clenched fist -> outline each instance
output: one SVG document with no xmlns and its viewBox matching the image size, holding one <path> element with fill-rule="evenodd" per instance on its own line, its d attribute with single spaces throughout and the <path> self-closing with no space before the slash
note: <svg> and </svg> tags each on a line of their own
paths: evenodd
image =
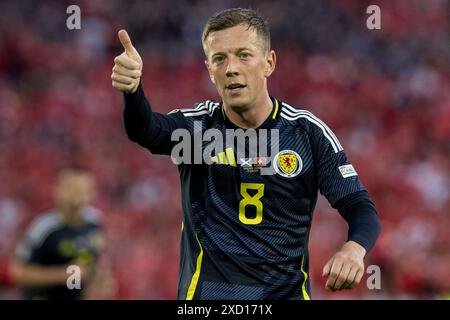
<svg viewBox="0 0 450 320">
<path fill-rule="evenodd" d="M 133 46 L 130 38 L 128 34 L 125 30 L 119 30 L 118 35 L 119 39 L 124 49 L 123 53 L 115 58 L 111 76 L 113 87 L 122 92 L 129 93 L 133 93 L 137 90 L 140 80 L 142 74 L 143 62 L 138 52 Z"/>
<path fill-rule="evenodd" d="M 361 245 L 353 241 L 348 241 L 343 246 L 340 251 L 335 254 L 327 263 L 323 269 L 323 277 L 327 278 L 326 287 L 327 290 L 332 291 L 342 290 L 355 288 L 361 280 L 364 274 L 364 261 L 363 261 L 366 251 Z"/>
</svg>

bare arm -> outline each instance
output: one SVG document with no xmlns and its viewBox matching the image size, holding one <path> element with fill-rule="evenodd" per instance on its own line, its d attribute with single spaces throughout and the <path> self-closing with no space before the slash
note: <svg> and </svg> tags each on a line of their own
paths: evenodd
<svg viewBox="0 0 450 320">
<path fill-rule="evenodd" d="M 12 282 L 18 286 L 31 287 L 44 287 L 61 285 L 65 285 L 70 274 L 67 272 L 67 268 L 70 264 L 62 266 L 46 266 L 30 263 L 31 264 L 26 264 L 19 262 L 13 262 L 10 267 L 10 274 Z M 78 263 L 76 264 L 80 267 L 82 280 L 90 278 L 93 272 L 93 266 L 89 266 Z"/>
<path fill-rule="evenodd" d="M 41 287 L 59 285 L 65 284 L 69 275 L 66 272 L 66 266 L 44 266 L 36 264 L 26 264 L 18 262 L 11 263 L 10 269 L 12 281 L 16 284 L 20 286 L 31 287 Z"/>
</svg>

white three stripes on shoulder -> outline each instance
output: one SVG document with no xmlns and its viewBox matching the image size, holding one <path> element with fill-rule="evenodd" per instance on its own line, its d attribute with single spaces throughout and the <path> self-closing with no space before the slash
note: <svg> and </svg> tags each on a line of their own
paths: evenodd
<svg viewBox="0 0 450 320">
<path fill-rule="evenodd" d="M 290 115 L 295 117 L 301 114 L 307 115 L 308 116 L 318 122 L 326 129 L 337 145 L 338 146 L 342 149 L 343 149 L 338 139 L 330 128 L 321 120 L 313 114 L 310 112 L 306 110 L 302 110 L 296 109 L 291 106 L 287 104 L 283 103 L 286 108 L 283 109 L 286 114 L 286 115 Z"/>
<path fill-rule="evenodd" d="M 343 150 L 342 146 L 337 138 L 330 128 L 322 121 L 310 112 L 309 111 L 296 109 L 286 103 L 282 103 L 283 107 L 281 111 L 281 116 L 288 120 L 296 120 L 300 118 L 304 118 L 318 126 L 322 131 L 331 144 L 335 152 L 336 153 Z"/>
<path fill-rule="evenodd" d="M 202 103 L 198 105 L 195 109 L 183 109 L 179 110 L 183 113 L 184 116 L 197 116 L 205 114 L 209 114 L 211 116 L 215 110 L 220 104 L 219 102 L 214 102 L 210 100 L 208 100 L 204 103 Z"/>
</svg>

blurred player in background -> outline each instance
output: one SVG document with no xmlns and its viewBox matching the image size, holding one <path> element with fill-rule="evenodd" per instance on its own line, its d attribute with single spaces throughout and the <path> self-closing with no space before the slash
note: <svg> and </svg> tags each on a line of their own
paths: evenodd
<svg viewBox="0 0 450 320">
<path fill-rule="evenodd" d="M 200 122 L 203 130 L 214 128 L 224 135 L 227 129 L 248 128 L 279 130 L 281 152 L 271 162 L 277 175 L 261 175 L 259 170 L 268 159 L 237 159 L 234 145 L 215 156 L 216 163 L 209 165 L 179 164 L 182 188 L 183 222 L 178 295 L 178 299 L 310 299 L 308 238 L 318 191 L 325 195 L 332 206 L 339 211 L 349 226 L 348 240 L 323 268 L 323 276 L 327 278 L 326 288 L 332 291 L 355 288 L 364 274 L 364 256 L 373 247 L 380 231 L 380 223 L 373 203 L 335 135 L 322 121 L 309 112 L 291 106 L 269 95 L 266 81 L 275 69 L 276 55 L 270 47 L 270 33 L 265 20 L 254 11 L 245 9 L 230 9 L 218 13 L 209 19 L 204 29 L 202 41 L 206 57 L 206 65 L 211 79 L 223 102 L 206 101 L 189 109 L 175 110 L 167 115 L 153 112 L 140 84 L 143 62 L 125 30 L 119 31 L 119 38 L 126 52 L 116 57 L 112 75 L 112 86 L 125 93 L 125 126 L 129 138 L 154 153 L 170 155 L 176 143 L 170 138 L 175 129 L 184 129 L 194 136 L 194 121 Z"/>
<path fill-rule="evenodd" d="M 39 215 L 28 228 L 22 240 L 17 246 L 16 258 L 3 273 L 8 280 L 3 281 L 23 288 L 25 299 L 80 299 L 84 297 L 95 274 L 95 266 L 102 243 L 99 221 L 99 211 L 89 205 L 95 196 L 95 181 L 91 174 L 81 169 L 65 169 L 60 172 L 55 190 L 55 197 L 56 207 Z M 80 289 L 75 288 L 69 289 L 67 281 L 71 274 L 67 268 L 71 265 L 76 265 L 81 269 Z"/>
</svg>

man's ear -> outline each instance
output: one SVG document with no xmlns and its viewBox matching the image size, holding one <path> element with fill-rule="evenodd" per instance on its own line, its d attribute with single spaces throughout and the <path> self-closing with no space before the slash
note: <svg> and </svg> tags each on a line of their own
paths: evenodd
<svg viewBox="0 0 450 320">
<path fill-rule="evenodd" d="M 272 74 L 275 69 L 276 63 L 276 55 L 274 50 L 271 50 L 267 53 L 266 62 L 265 77 L 267 78 Z"/>
<path fill-rule="evenodd" d="M 207 67 L 208 72 L 210 77 L 211 82 L 215 85 L 215 80 L 212 74 L 212 73 L 208 60 L 205 60 L 204 62 L 206 67 Z"/>
</svg>

